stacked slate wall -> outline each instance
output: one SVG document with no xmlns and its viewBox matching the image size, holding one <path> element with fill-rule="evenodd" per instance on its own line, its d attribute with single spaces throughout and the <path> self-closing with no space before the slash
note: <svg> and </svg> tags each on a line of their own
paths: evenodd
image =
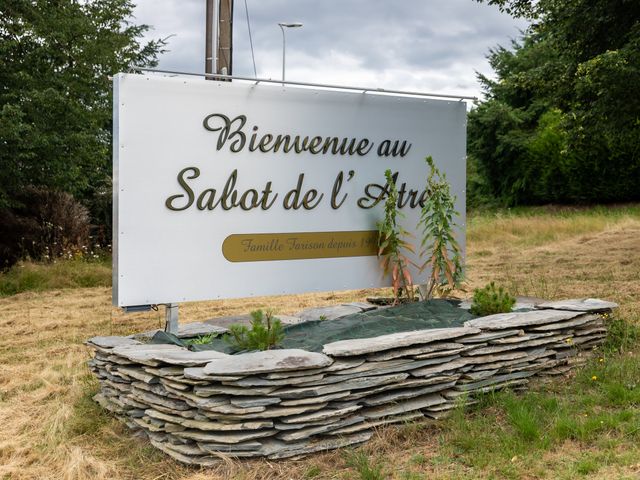
<svg viewBox="0 0 640 480">
<path fill-rule="evenodd" d="M 607 330 L 602 315 L 617 305 L 589 298 L 544 304 L 537 310 L 487 316 L 467 322 L 464 327 L 405 332 L 365 339 L 339 341 L 325 345 L 322 354 L 300 350 L 279 350 L 233 355 L 210 351 L 192 352 L 178 346 L 144 344 L 127 337 L 95 337 L 87 342 L 95 351 L 89 366 L 99 379 L 102 388 L 94 400 L 119 417 L 131 428 L 146 435 L 153 445 L 180 461 L 190 464 L 209 465 L 217 462 L 221 453 L 240 458 L 252 457 L 287 458 L 364 442 L 371 437 L 374 427 L 424 418 L 439 419 L 460 401 L 473 401 L 473 394 L 506 387 L 521 389 L 534 377 L 562 374 L 585 361 L 591 350 L 603 342 Z"/>
</svg>

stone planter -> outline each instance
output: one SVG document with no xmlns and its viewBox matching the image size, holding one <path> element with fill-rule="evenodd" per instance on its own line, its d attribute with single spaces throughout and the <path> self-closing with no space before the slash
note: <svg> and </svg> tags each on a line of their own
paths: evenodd
<svg viewBox="0 0 640 480">
<path fill-rule="evenodd" d="M 325 345 L 322 354 L 293 349 L 230 355 L 213 351 L 193 352 L 177 346 L 145 344 L 127 337 L 95 337 L 86 342 L 95 352 L 88 364 L 100 381 L 101 391 L 93 398 L 132 428 L 146 435 L 153 445 L 181 462 L 198 465 L 210 465 L 219 461 L 220 454 L 241 458 L 252 457 L 287 458 L 364 442 L 371 438 L 373 427 L 425 418 L 440 419 L 460 401 L 472 402 L 474 394 L 507 387 L 522 390 L 533 377 L 559 375 L 584 362 L 592 349 L 605 341 L 606 327 L 602 314 L 617 308 L 616 304 L 594 299 L 543 303 L 534 310 L 487 316 L 466 322 L 464 327 L 403 332 L 371 338 L 333 342 Z"/>
</svg>

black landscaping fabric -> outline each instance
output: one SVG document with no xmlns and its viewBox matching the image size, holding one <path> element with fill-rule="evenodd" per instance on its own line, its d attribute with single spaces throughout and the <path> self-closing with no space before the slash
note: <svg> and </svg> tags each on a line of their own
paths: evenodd
<svg viewBox="0 0 640 480">
<path fill-rule="evenodd" d="M 341 340 L 367 338 L 400 332 L 440 328 L 462 327 L 464 322 L 477 317 L 458 307 L 456 303 L 445 300 L 437 299 L 426 302 L 415 302 L 348 315 L 334 320 L 315 320 L 285 327 L 285 337 L 279 348 L 297 348 L 321 353 L 324 344 Z M 192 351 L 214 350 L 226 353 L 238 353 L 221 337 L 214 338 L 209 344 L 192 344 L 164 332 L 157 332 L 151 343 L 171 343 L 187 347 Z"/>
</svg>

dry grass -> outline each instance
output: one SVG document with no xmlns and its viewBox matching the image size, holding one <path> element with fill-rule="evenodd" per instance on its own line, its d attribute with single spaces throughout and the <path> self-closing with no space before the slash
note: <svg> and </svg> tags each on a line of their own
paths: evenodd
<svg viewBox="0 0 640 480">
<path fill-rule="evenodd" d="M 162 326 L 162 312 L 125 316 L 110 306 L 110 288 L 89 288 L 26 293 L 0 299 L 0 478 L 23 479 L 243 479 L 360 478 L 347 451 L 332 452 L 297 461 L 222 462 L 218 468 L 204 471 L 181 466 L 129 434 L 126 428 L 97 408 L 89 398 L 97 387 L 85 365 L 89 352 L 81 343 L 92 335 L 124 334 Z M 493 279 L 523 294 L 550 297 L 597 296 L 617 300 L 622 306 L 620 314 L 638 323 L 640 308 L 640 215 L 632 211 L 624 214 L 580 214 L 471 217 L 469 230 L 468 273 L 470 287 L 478 287 Z M 640 451 L 636 438 L 610 434 L 591 447 L 571 439 L 559 447 L 523 455 L 502 469 L 471 464 L 448 447 L 446 440 L 455 434 L 456 425 L 410 425 L 379 430 L 374 440 L 361 449 L 372 464 L 380 462 L 384 478 L 576 478 L 637 478 L 640 474 Z M 287 314 L 304 307 L 364 298 L 368 291 L 331 293 L 209 302 L 185 305 L 181 310 L 182 321 L 194 321 L 225 314 L 244 313 L 259 307 L 270 307 Z"/>
</svg>

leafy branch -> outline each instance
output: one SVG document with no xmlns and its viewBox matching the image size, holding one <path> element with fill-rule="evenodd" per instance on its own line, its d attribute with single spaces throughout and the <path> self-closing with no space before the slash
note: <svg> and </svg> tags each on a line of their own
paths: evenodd
<svg viewBox="0 0 640 480">
<path fill-rule="evenodd" d="M 394 304 L 398 304 L 404 294 L 410 300 L 414 299 L 413 281 L 408 267 L 415 264 L 408 259 L 401 251 L 406 250 L 415 253 L 414 247 L 403 238 L 411 235 L 399 225 L 397 218 L 404 216 L 398 209 L 398 193 L 394 177 L 390 170 L 385 170 L 385 176 L 388 187 L 388 193 L 384 207 L 384 218 L 382 222 L 378 222 L 378 258 L 382 258 L 381 265 L 384 275 L 391 274 L 394 299 Z"/>
<path fill-rule="evenodd" d="M 440 172 L 434 163 L 432 157 L 428 155 L 426 162 L 430 169 L 426 187 L 428 195 L 421 210 L 421 217 L 417 227 L 422 228 L 421 256 L 429 257 L 420 268 L 421 272 L 428 268 L 430 269 L 430 276 L 427 285 L 425 298 L 430 299 L 434 293 L 444 295 L 459 287 L 463 277 L 463 271 L 461 259 L 461 250 L 453 232 L 455 225 L 454 217 L 459 215 L 455 208 L 456 197 L 452 195 L 445 174 Z"/>
</svg>

